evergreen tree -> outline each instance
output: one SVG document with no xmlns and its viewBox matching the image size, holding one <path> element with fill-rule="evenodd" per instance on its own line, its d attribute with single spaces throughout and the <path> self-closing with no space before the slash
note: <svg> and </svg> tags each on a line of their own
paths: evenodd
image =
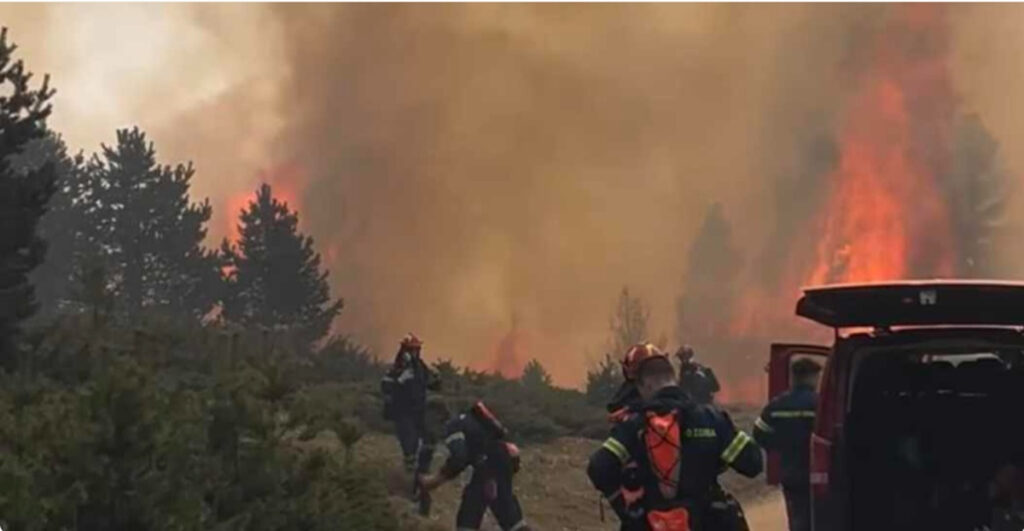
<svg viewBox="0 0 1024 531">
<path fill-rule="evenodd" d="M 44 137 L 30 142 L 20 154 L 10 159 L 12 169 L 25 177 L 52 162 L 56 171 L 55 190 L 39 223 L 39 234 L 47 242 L 47 251 L 44 261 L 33 272 L 31 278 L 43 314 L 54 314 L 69 297 L 76 282 L 80 281 L 81 255 L 90 248 L 85 237 L 87 229 L 84 213 L 84 204 L 86 167 L 84 156 L 80 153 L 73 156 L 68 154 L 67 147 L 60 135 L 50 132 Z"/>
<path fill-rule="evenodd" d="M 588 370 L 585 391 L 587 403 L 597 406 L 604 406 L 615 394 L 623 380 L 620 363 L 610 354 L 606 354 L 604 358 L 594 367 Z"/>
<path fill-rule="evenodd" d="M 194 171 L 192 164 L 172 166 L 158 165 L 153 145 L 138 128 L 117 131 L 117 146 L 102 145 L 102 157 L 94 156 L 88 175 L 86 200 L 88 205 L 85 215 L 91 232 L 86 239 L 101 254 L 100 258 L 118 302 L 117 312 L 133 319 L 144 309 L 158 309 L 171 315 L 199 318 L 207 314 L 218 299 L 220 278 L 219 254 L 202 246 L 212 209 L 207 199 L 198 204 L 191 203 L 188 194 Z"/>
<path fill-rule="evenodd" d="M 1006 171 L 999 163 L 997 142 L 988 132 L 977 115 L 969 115 L 958 120 L 955 131 L 952 166 L 942 179 L 944 193 L 951 210 L 951 218 L 959 261 L 956 265 L 956 275 L 966 277 L 990 277 L 998 275 L 993 246 L 1003 223 L 1007 203 L 1010 180 Z"/>
<path fill-rule="evenodd" d="M 237 246 L 224 241 L 222 251 L 228 265 L 227 289 L 223 309 L 224 317 L 243 324 L 267 326 L 284 326 L 294 330 L 296 340 L 315 341 L 326 334 L 333 319 L 342 309 L 342 300 L 331 301 L 326 270 L 321 271 L 321 256 L 314 250 L 313 239 L 298 232 L 298 214 L 273 196 L 270 185 L 262 184 L 257 191 L 255 199 L 241 213 Z"/>
<path fill-rule="evenodd" d="M 31 315 L 37 307 L 33 288 L 29 280 L 29 273 L 41 263 L 45 253 L 45 243 L 37 234 L 38 221 L 45 211 L 45 206 L 53 192 L 56 171 L 53 164 L 46 164 L 28 173 L 20 174 L 11 165 L 10 158 L 17 155 L 32 141 L 43 137 L 46 132 L 45 121 L 51 111 L 49 101 L 53 94 L 46 77 L 38 90 L 29 86 L 32 74 L 26 71 L 22 61 L 12 59 L 16 46 L 7 42 L 7 32 L 5 27 L 0 33 L 0 354 L 6 360 L 10 360 L 10 339 L 19 322 Z"/>
<path fill-rule="evenodd" d="M 520 381 L 525 388 L 533 390 L 548 388 L 552 387 L 552 379 L 549 373 L 541 364 L 538 360 L 533 359 L 525 365 Z"/>
<path fill-rule="evenodd" d="M 734 244 L 731 227 L 725 216 L 721 205 L 716 203 L 708 211 L 696 238 L 689 250 L 684 294 L 677 300 L 677 341 L 698 346 L 706 346 L 728 336 L 727 328 L 732 315 L 735 281 L 740 269 L 740 255 Z"/>
</svg>

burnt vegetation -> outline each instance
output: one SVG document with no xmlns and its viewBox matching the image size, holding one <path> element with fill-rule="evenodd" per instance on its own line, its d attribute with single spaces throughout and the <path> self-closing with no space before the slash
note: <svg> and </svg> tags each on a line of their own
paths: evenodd
<svg viewBox="0 0 1024 531">
<path fill-rule="evenodd" d="M 0 523 L 6 529 L 211 529 L 232 530 L 397 529 L 401 527 L 376 464 L 356 462 L 352 450 L 368 430 L 390 431 L 382 416 L 377 384 L 386 367 L 372 353 L 347 336 L 329 336 L 331 322 L 342 311 L 342 301 L 329 293 L 328 276 L 312 238 L 299 232 L 299 214 L 262 185 L 238 216 L 238 240 L 213 249 L 205 245 L 212 209 L 208 200 L 193 201 L 189 189 L 196 170 L 191 163 L 162 164 L 154 145 L 138 127 L 116 131 L 116 142 L 91 156 L 70 153 L 60 135 L 46 126 L 52 92 L 45 80 L 36 85 L 4 34 L 0 39 L 0 193 L 0 435 Z M 444 395 L 457 406 L 485 397 L 520 442 L 531 443 L 566 435 L 603 435 L 604 416 L 581 392 L 554 387 L 549 372 L 534 359 L 519 380 L 463 368 L 443 359 L 434 365 L 445 381 Z"/>
</svg>

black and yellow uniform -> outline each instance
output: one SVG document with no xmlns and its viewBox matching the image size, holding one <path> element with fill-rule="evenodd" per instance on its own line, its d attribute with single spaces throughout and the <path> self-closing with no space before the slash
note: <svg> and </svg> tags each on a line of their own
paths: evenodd
<svg viewBox="0 0 1024 531">
<path fill-rule="evenodd" d="M 504 531 L 529 531 L 518 500 L 513 489 L 513 476 L 518 468 L 517 450 L 505 440 L 505 429 L 482 404 L 478 403 L 471 409 L 448 422 L 445 428 L 445 443 L 450 455 L 439 472 L 447 480 L 456 477 L 467 467 L 473 467 L 472 479 L 464 488 L 456 519 L 457 530 L 474 530 L 480 527 L 485 512 L 489 508 Z"/>
<path fill-rule="evenodd" d="M 768 451 L 775 451 L 780 454 L 781 466 L 781 481 L 786 501 L 790 531 L 805 531 L 810 529 L 810 500 L 809 477 L 810 439 L 814 426 L 818 393 L 809 385 L 795 385 L 791 390 L 773 399 L 764 409 L 756 421 L 753 435 L 756 441 Z"/>
<path fill-rule="evenodd" d="M 746 433 L 737 430 L 725 412 L 711 406 L 694 404 L 678 386 L 670 386 L 659 391 L 652 400 L 644 403 L 634 415 L 616 425 L 600 449 L 591 456 L 587 472 L 592 484 L 607 498 L 627 529 L 649 530 L 651 521 L 670 513 L 684 512 L 685 526 L 677 529 L 703 529 L 705 514 L 713 497 L 719 474 L 729 467 L 748 477 L 756 476 L 763 468 L 762 456 L 759 448 Z M 637 462 L 637 478 L 642 494 L 638 501 L 624 500 L 620 493 L 622 486 L 630 480 L 624 476 L 624 463 Z"/>
<path fill-rule="evenodd" d="M 679 374 L 680 387 L 690 396 L 693 401 L 699 404 L 709 404 L 713 402 L 714 396 L 720 389 L 720 385 L 712 369 L 694 361 L 690 361 L 681 364 Z"/>
<path fill-rule="evenodd" d="M 437 376 L 420 357 L 418 350 L 403 348 L 396 354 L 394 363 L 380 383 L 385 402 L 385 417 L 393 421 L 403 455 L 405 469 L 411 472 L 417 468 L 417 457 L 423 445 L 430 446 L 434 443 L 425 436 L 424 416 L 428 389 L 433 390 L 439 388 L 440 382 Z"/>
</svg>

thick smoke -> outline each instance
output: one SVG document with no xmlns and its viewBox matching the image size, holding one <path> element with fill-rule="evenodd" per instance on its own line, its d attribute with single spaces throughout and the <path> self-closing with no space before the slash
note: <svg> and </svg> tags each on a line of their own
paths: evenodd
<svg viewBox="0 0 1024 531">
<path fill-rule="evenodd" d="M 441 352 L 462 360 L 488 360 L 517 313 L 520 327 L 535 337 L 526 356 L 544 360 L 560 382 L 577 382 L 582 376 L 585 348 L 602 344 L 611 298 L 626 283 L 651 302 L 656 321 L 651 329 L 671 333 L 672 303 L 681 286 L 687 247 L 708 204 L 719 199 L 743 229 L 747 250 L 764 235 L 758 230 L 766 210 L 760 194 L 774 189 L 771 179 L 782 169 L 774 162 L 801 148 L 803 127 L 829 112 L 847 29 L 835 19 L 794 7 L 777 8 L 769 24 L 762 8 L 714 6 L 591 6 L 587 8 L 552 6 L 376 6 L 299 10 L 281 7 L 293 76 L 287 90 L 295 110 L 279 148 L 305 165 L 312 183 L 305 197 L 306 219 L 317 235 L 338 247 L 334 268 L 337 287 L 352 303 L 341 324 L 385 341 L 406 329 L 422 330 Z"/>
<path fill-rule="evenodd" d="M 699 5 L 475 5 L 18 6 L 0 8 L 34 69 L 52 72 L 59 91 L 55 123 L 78 148 L 93 149 L 119 126 L 135 123 L 152 132 L 162 159 L 196 161 L 196 193 L 214 200 L 214 236 L 227 235 L 232 207 L 263 178 L 292 191 L 303 229 L 312 234 L 329 260 L 334 290 L 348 303 L 336 327 L 385 352 L 410 329 L 426 339 L 428 354 L 485 367 L 537 357 L 562 384 L 579 384 L 588 360 L 605 344 L 609 311 L 623 284 L 650 303 L 652 334 L 674 336 L 674 301 L 684 287 L 688 248 L 710 204 L 720 202 L 743 260 L 738 292 L 756 298 L 742 304 L 788 316 L 793 301 L 778 294 L 796 288 L 814 256 L 815 220 L 833 188 L 828 178 L 840 160 L 842 115 L 870 56 L 863 53 L 892 19 L 889 6 Z M 1024 151 L 985 155 L 1024 136 L 1013 101 L 1024 85 L 1024 71 L 1011 51 L 1019 49 L 1018 7 L 948 8 L 949 32 L 941 35 L 961 115 L 952 133 L 975 158 L 994 160 L 995 173 L 1024 167 Z M 760 371 L 767 340 L 750 343 L 750 355 L 710 361 L 731 374 Z M 142 39 L 151 58 L 132 56 L 146 76 L 124 72 L 114 50 L 131 48 L 131 39 Z M 90 98 L 101 100 L 103 112 L 88 113 Z M 1003 261 L 1002 275 L 1024 259 Z M 94 58 L 87 45 L 107 51 Z M 38 24 L 47 31 L 18 28 Z"/>
</svg>

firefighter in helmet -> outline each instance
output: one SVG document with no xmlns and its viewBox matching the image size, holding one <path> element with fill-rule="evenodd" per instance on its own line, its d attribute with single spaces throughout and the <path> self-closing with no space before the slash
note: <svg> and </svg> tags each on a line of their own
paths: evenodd
<svg viewBox="0 0 1024 531">
<path fill-rule="evenodd" d="M 436 373 L 429 368 L 421 356 L 423 342 L 414 334 L 410 333 L 401 340 L 399 349 L 392 365 L 381 381 L 381 388 L 384 399 L 384 416 L 394 422 L 397 436 L 403 454 L 405 470 L 412 472 L 417 468 L 417 459 L 421 445 L 432 445 L 433 441 L 427 440 L 424 424 L 424 417 L 428 389 L 437 391 L 440 387 L 440 381 Z"/>
<path fill-rule="evenodd" d="M 693 401 L 702 404 L 709 404 L 713 402 L 714 396 L 720 389 L 719 383 L 712 369 L 696 361 L 694 349 L 688 345 L 684 345 L 675 353 L 680 363 L 679 376 L 680 387 L 689 394 Z"/>
<path fill-rule="evenodd" d="M 810 440 L 815 420 L 817 400 L 817 384 L 821 366 L 809 358 L 800 358 L 791 365 L 792 385 L 790 390 L 772 400 L 764 409 L 755 422 L 754 437 L 766 450 L 779 452 L 781 460 L 782 474 L 781 481 L 786 504 L 790 531 L 805 531 L 811 528 L 811 513 L 809 469 Z"/>
<path fill-rule="evenodd" d="M 470 481 L 464 488 L 456 517 L 456 527 L 459 531 L 479 529 L 486 511 L 490 510 L 503 531 L 530 531 L 513 488 L 513 478 L 520 466 L 519 449 L 508 438 L 507 430 L 491 411 L 480 401 L 456 416 L 450 418 L 446 404 L 432 398 L 428 407 L 428 430 L 442 430 L 449 457 L 437 473 L 418 475 L 417 480 L 420 488 L 428 493 L 458 476 L 469 466 L 473 469 Z"/>
<path fill-rule="evenodd" d="M 636 384 L 643 401 L 626 419 L 615 425 L 610 436 L 591 457 L 587 472 L 593 485 L 607 498 L 626 529 L 678 531 L 704 529 L 719 473 L 730 467 L 749 478 L 760 473 L 763 466 L 761 451 L 748 435 L 736 429 L 727 413 L 711 406 L 694 403 L 678 386 L 675 371 L 669 359 L 653 345 L 643 344 L 633 348 L 632 359 L 636 367 Z M 636 462 L 634 477 L 628 477 L 626 464 Z M 623 496 L 623 490 L 634 491 L 634 496 Z"/>
</svg>

